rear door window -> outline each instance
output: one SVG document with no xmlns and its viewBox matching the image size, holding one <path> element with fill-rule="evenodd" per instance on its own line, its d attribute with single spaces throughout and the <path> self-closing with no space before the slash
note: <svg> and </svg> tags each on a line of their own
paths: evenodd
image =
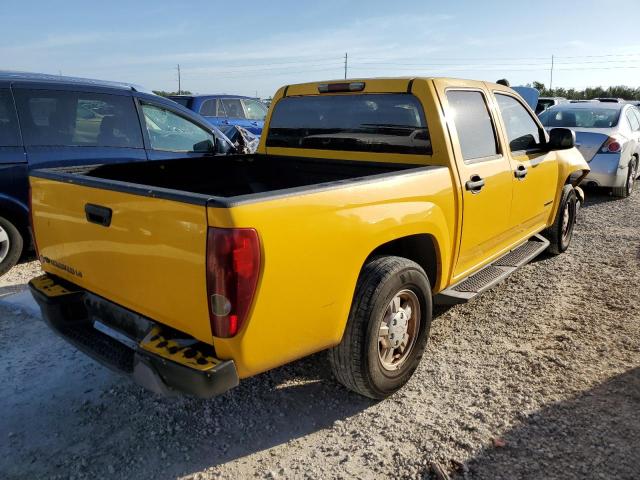
<svg viewBox="0 0 640 480">
<path fill-rule="evenodd" d="M 498 145 L 493 122 L 489 112 L 484 94 L 478 91 L 456 90 L 448 90 L 446 94 L 463 156 L 464 163 L 471 163 L 494 157 L 499 154 Z"/>
<path fill-rule="evenodd" d="M 17 119 L 10 91 L 9 89 L 0 89 L 0 146 L 19 146 L 20 144 L 18 125 Z"/>
<path fill-rule="evenodd" d="M 113 95 L 88 92 L 78 92 L 43 90 L 36 89 L 30 90 L 16 89 L 15 94 L 25 145 L 30 146 L 75 146 L 143 148 L 142 135 L 133 99 L 129 96 Z"/>
<path fill-rule="evenodd" d="M 143 103 L 142 108 L 151 148 L 155 150 L 178 152 L 213 152 L 215 143 L 213 134 L 204 129 L 187 119 L 163 107 Z"/>
<path fill-rule="evenodd" d="M 495 94 L 498 105 L 506 130 L 508 138 L 510 150 L 513 152 L 518 151 L 525 151 L 540 148 L 540 128 L 529 113 L 527 109 L 515 98 L 504 94 Z"/>
<path fill-rule="evenodd" d="M 386 153 L 432 154 L 431 143 L 423 109 L 418 99 L 413 94 L 370 94 L 285 97 L 274 106 L 266 143 L 267 147 L 280 147 Z"/>
</svg>

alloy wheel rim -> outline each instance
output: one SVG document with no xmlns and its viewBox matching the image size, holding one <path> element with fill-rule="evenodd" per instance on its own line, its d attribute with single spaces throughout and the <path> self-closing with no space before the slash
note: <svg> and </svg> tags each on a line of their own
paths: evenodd
<svg viewBox="0 0 640 480">
<path fill-rule="evenodd" d="M 5 229 L 0 226 L 0 262 L 4 261 L 9 251 L 10 245 L 10 241 L 7 233 Z"/>
<path fill-rule="evenodd" d="M 632 193 L 636 176 L 636 167 L 635 162 L 631 162 L 630 170 L 628 180 L 628 186 L 627 186 L 629 194 Z"/>
<path fill-rule="evenodd" d="M 380 363 L 385 370 L 391 371 L 398 370 L 407 360 L 414 348 L 420 327 L 421 312 L 419 299 L 414 292 L 404 288 L 396 294 L 389 303 L 380 324 L 378 335 L 378 354 Z"/>
</svg>

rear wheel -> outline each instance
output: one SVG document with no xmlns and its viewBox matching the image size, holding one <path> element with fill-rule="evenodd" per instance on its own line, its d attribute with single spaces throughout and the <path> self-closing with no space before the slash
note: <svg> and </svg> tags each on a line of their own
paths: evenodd
<svg viewBox="0 0 640 480">
<path fill-rule="evenodd" d="M 426 346 L 432 317 L 432 301 L 429 281 L 423 269 L 416 263 L 404 258 L 391 256 L 376 258 L 365 265 L 359 279 L 346 329 L 341 343 L 329 351 L 329 358 L 335 378 L 348 388 L 362 395 L 376 399 L 386 398 L 401 388 L 410 378 L 420 362 Z"/>
<path fill-rule="evenodd" d="M 629 162 L 627 178 L 624 186 L 620 187 L 614 187 L 612 190 L 613 195 L 617 197 L 626 198 L 630 196 L 633 191 L 638 174 L 638 159 L 634 158 Z"/>
<path fill-rule="evenodd" d="M 557 255 L 566 251 L 571 241 L 576 220 L 577 206 L 577 197 L 574 189 L 572 185 L 565 185 L 563 189 L 560 204 L 553 225 L 543 232 L 544 236 L 551 242 L 547 250 L 552 254 Z"/>
<path fill-rule="evenodd" d="M 18 230 L 10 221 L 3 217 L 0 217 L 0 276 L 3 275 L 11 269 L 18 261 L 22 252 L 23 246 L 23 238 Z"/>
</svg>

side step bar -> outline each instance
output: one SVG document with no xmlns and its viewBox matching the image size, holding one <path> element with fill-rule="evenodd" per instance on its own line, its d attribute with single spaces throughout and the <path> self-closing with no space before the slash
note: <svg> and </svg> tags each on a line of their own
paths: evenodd
<svg viewBox="0 0 640 480">
<path fill-rule="evenodd" d="M 496 285 L 522 266 L 528 263 L 549 247 L 550 242 L 538 233 L 526 242 L 512 250 L 485 267 L 461 281 L 437 294 L 434 298 L 434 304 L 450 306 L 467 302 L 480 293 Z"/>
</svg>

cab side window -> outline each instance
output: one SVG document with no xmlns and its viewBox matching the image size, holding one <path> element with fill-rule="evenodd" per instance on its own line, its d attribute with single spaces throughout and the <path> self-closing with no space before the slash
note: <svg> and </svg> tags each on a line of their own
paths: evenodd
<svg viewBox="0 0 640 480">
<path fill-rule="evenodd" d="M 525 107 L 516 99 L 508 95 L 496 93 L 495 97 L 506 129 L 510 149 L 512 152 L 521 151 L 525 151 L 540 148 L 540 130 L 538 125 L 531 116 Z"/>
<path fill-rule="evenodd" d="M 141 104 L 151 148 L 155 150 L 178 152 L 213 152 L 215 144 L 213 134 L 185 118 L 165 108 L 149 104 Z"/>
<path fill-rule="evenodd" d="M 492 158 L 499 154 L 498 146 L 494 126 L 487 105 L 484 94 L 478 91 L 454 90 L 448 90 L 446 95 L 452 115 L 460 146 L 465 163 L 474 163 L 486 159 Z"/>
<path fill-rule="evenodd" d="M 20 146 L 19 133 L 17 124 L 17 120 L 13 103 L 9 89 L 0 89 L 0 146 Z"/>
</svg>

